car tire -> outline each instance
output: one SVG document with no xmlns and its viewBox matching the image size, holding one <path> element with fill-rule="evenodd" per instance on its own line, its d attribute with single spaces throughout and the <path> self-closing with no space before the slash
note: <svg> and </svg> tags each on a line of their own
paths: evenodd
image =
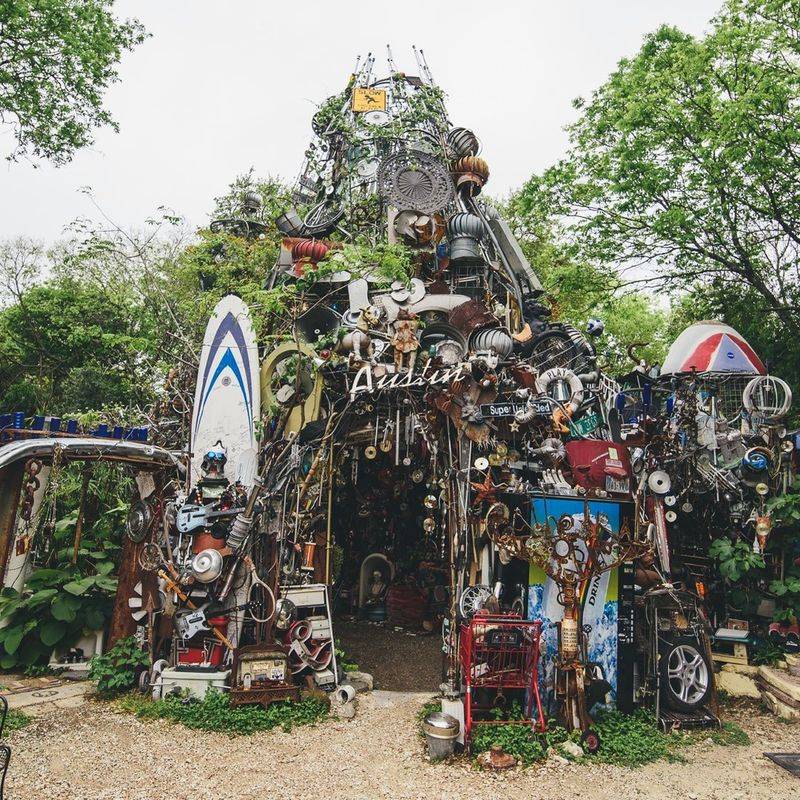
<svg viewBox="0 0 800 800">
<path fill-rule="evenodd" d="M 711 694 L 713 676 L 712 667 L 700 643 L 694 637 L 680 637 L 660 647 L 659 671 L 661 702 L 673 710 L 683 712 L 692 712 L 704 706 Z"/>
</svg>

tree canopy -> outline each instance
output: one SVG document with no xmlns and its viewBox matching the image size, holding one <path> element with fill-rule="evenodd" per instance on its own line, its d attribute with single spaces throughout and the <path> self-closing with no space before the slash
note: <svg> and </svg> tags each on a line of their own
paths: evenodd
<svg viewBox="0 0 800 800">
<path fill-rule="evenodd" d="M 110 84 L 118 80 L 117 66 L 124 51 L 131 50 L 147 36 L 142 26 L 137 20 L 118 21 L 112 13 L 113 0 L 4 0 L 0 5 L 0 123 L 10 126 L 17 144 L 8 158 L 15 159 L 23 155 L 42 157 L 59 164 L 70 160 L 76 150 L 93 142 L 93 129 L 103 125 L 117 127 L 111 115 L 103 106 L 103 94 Z"/>
<path fill-rule="evenodd" d="M 579 258 L 601 269 L 616 268 L 620 276 L 666 289 L 736 286 L 749 292 L 750 313 L 762 317 L 773 315 L 795 338 L 800 331 L 800 275 L 800 188 L 796 179 L 800 155 L 800 4 L 783 0 L 730 0 L 713 22 L 708 35 L 698 39 L 667 25 L 648 36 L 636 56 L 624 60 L 589 99 L 576 101 L 579 119 L 569 127 L 570 147 L 565 159 L 528 181 L 515 199 L 520 214 L 533 220 L 557 219 L 563 240 Z"/>
</svg>

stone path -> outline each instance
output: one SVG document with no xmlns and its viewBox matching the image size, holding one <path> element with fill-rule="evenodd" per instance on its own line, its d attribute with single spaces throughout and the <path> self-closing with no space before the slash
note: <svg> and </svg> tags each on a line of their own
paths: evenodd
<svg viewBox="0 0 800 800">
<path fill-rule="evenodd" d="M 798 797 L 799 781 L 764 758 L 763 751 L 800 751 L 800 726 L 782 723 L 751 708 L 735 712 L 732 718 L 749 732 L 754 744 L 742 747 L 701 744 L 686 750 L 687 763 L 658 762 L 634 771 L 606 765 L 544 765 L 500 775 L 477 772 L 466 759 L 453 764 L 432 764 L 426 760 L 423 739 L 418 735 L 416 716 L 427 695 L 378 692 L 358 697 L 359 713 L 352 722 L 332 721 L 286 733 L 279 731 L 238 738 L 192 731 L 166 722 L 144 723 L 90 699 L 80 708 L 50 708 L 27 727 L 8 736 L 14 752 L 6 785 L 6 800 L 153 800 L 245 800 L 323 798 L 414 800 L 576 800 L 787 800 Z"/>
</svg>

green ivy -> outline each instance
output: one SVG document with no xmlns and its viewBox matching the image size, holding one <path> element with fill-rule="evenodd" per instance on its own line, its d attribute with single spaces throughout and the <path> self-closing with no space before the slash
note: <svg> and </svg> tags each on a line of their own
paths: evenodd
<svg viewBox="0 0 800 800">
<path fill-rule="evenodd" d="M 489 749 L 495 745 L 500 745 L 506 753 L 515 757 L 524 765 L 528 765 L 545 757 L 547 748 L 544 740 L 532 733 L 529 726 L 522 724 L 507 724 L 505 725 L 476 725 L 473 730 L 472 739 L 472 753 L 476 755 Z"/>
<path fill-rule="evenodd" d="M 10 709 L 5 720 L 4 731 L 5 732 L 18 730 L 27 726 L 33 721 L 34 718 L 17 709 Z"/>
<path fill-rule="evenodd" d="M 142 668 L 148 666 L 150 661 L 148 654 L 142 650 L 135 637 L 131 636 L 120 640 L 110 649 L 103 654 L 94 656 L 90 661 L 89 678 L 97 682 L 97 690 L 102 695 L 110 695 L 126 691 L 133 687 Z"/>
<path fill-rule="evenodd" d="M 315 698 L 306 698 L 298 702 L 285 702 L 273 703 L 265 709 L 257 705 L 231 706 L 229 694 L 223 694 L 210 689 L 202 701 L 175 695 L 156 701 L 151 701 L 139 695 L 127 695 L 116 703 L 119 708 L 134 714 L 141 720 L 165 719 L 193 729 L 225 733 L 232 736 L 247 735 L 280 727 L 284 731 L 290 731 L 297 726 L 318 723 L 328 716 L 329 705 L 326 701 Z"/>
<path fill-rule="evenodd" d="M 362 277 L 370 274 L 378 276 L 385 284 L 398 280 L 406 284 L 410 281 L 414 273 L 410 250 L 402 245 L 379 243 L 375 245 L 355 244 L 346 244 L 340 249 L 329 251 L 328 256 L 321 264 L 326 264 L 329 271 L 347 270 L 355 277 Z"/>
</svg>

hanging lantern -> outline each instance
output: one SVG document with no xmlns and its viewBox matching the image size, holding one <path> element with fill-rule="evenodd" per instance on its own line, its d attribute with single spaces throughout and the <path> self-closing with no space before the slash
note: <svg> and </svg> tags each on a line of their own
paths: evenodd
<svg viewBox="0 0 800 800">
<path fill-rule="evenodd" d="M 453 160 L 457 160 L 466 156 L 476 156 L 480 150 L 480 145 L 479 141 L 473 132 L 463 127 L 458 127 L 451 130 L 447 136 L 447 147 Z"/>
<path fill-rule="evenodd" d="M 448 222 L 446 229 L 447 236 L 450 246 L 450 262 L 454 264 L 483 263 L 483 258 L 480 248 L 480 243 L 485 233 L 484 224 L 478 216 L 469 213 L 463 212 L 455 214 Z"/>
<path fill-rule="evenodd" d="M 756 552 L 764 553 L 768 537 L 772 528 L 772 521 L 770 515 L 768 514 L 761 516 L 757 516 L 755 525 L 756 541 Z"/>
<path fill-rule="evenodd" d="M 468 189 L 472 195 L 478 195 L 488 179 L 490 173 L 487 162 L 483 159 L 476 156 L 467 156 L 456 161 L 452 168 L 452 171 L 458 190 Z"/>
<path fill-rule="evenodd" d="M 308 264 L 315 265 L 325 257 L 329 250 L 329 246 L 322 242 L 311 239 L 299 239 L 292 247 L 291 253 L 294 266 L 294 271 L 297 276 L 303 275 Z"/>
</svg>

